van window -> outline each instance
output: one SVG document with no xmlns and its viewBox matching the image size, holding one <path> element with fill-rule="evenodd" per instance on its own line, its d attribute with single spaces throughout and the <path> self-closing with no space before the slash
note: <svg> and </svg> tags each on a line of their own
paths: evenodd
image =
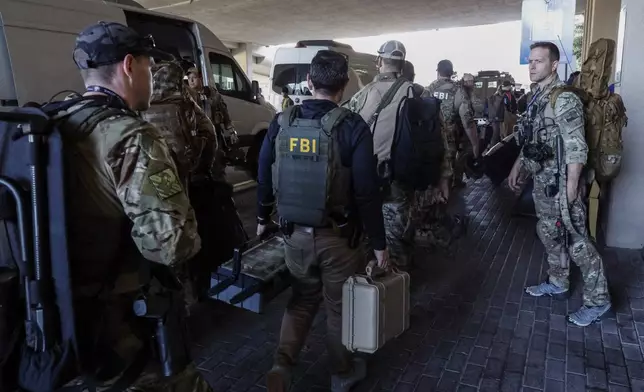
<svg viewBox="0 0 644 392">
<path fill-rule="evenodd" d="M 196 38 L 192 31 L 189 23 L 179 21 L 154 15 L 143 14 L 130 11 L 125 11 L 126 20 L 129 27 L 130 27 L 142 35 L 152 35 L 158 48 L 173 55 L 177 59 L 185 58 L 198 59 L 199 55 Z"/>
<path fill-rule="evenodd" d="M 272 88 L 274 92 L 281 94 L 283 86 L 287 86 L 289 90 L 289 94 L 300 95 L 305 95 L 310 94 L 308 87 L 306 78 L 310 68 L 310 64 L 278 64 L 274 66 L 273 75 L 273 83 Z"/>
<path fill-rule="evenodd" d="M 220 92 L 225 95 L 245 100 L 252 101 L 250 86 L 242 71 L 232 59 L 219 53 L 209 52 L 209 58 L 214 81 L 218 86 Z"/>
</svg>

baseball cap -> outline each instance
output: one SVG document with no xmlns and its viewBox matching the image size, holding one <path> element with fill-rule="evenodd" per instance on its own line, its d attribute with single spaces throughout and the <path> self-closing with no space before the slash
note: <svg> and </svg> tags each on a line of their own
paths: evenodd
<svg viewBox="0 0 644 392">
<path fill-rule="evenodd" d="M 398 60 L 404 60 L 406 56 L 406 51 L 405 47 L 401 42 L 394 40 L 390 40 L 381 45 L 378 51 L 378 55 L 383 58 L 386 58 Z"/>
<path fill-rule="evenodd" d="M 451 61 L 449 60 L 442 60 L 438 63 L 437 68 L 437 72 L 438 72 L 442 74 L 453 74 L 453 65 Z"/>
<path fill-rule="evenodd" d="M 127 54 L 138 55 L 146 55 L 162 60 L 172 60 L 173 56 L 168 53 L 156 48 L 152 35 L 142 36 L 134 30 L 120 23 L 101 21 L 86 28 L 77 36 L 73 56 L 74 61 L 79 69 L 88 69 L 117 63 L 123 60 Z"/>
<path fill-rule="evenodd" d="M 186 75 L 189 75 L 194 73 L 195 75 L 200 76 L 200 74 L 199 70 L 195 67 L 191 67 L 186 71 Z"/>
</svg>

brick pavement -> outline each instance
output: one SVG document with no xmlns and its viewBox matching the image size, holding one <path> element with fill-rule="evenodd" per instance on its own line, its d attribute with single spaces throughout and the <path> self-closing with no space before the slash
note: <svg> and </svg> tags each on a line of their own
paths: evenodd
<svg viewBox="0 0 644 392">
<path fill-rule="evenodd" d="M 468 236 L 461 240 L 451 256 L 418 252 L 419 268 L 412 273 L 411 329 L 368 358 L 368 377 L 354 391 L 569 391 L 644 391 L 644 363 L 641 358 L 644 341 L 644 265 L 639 251 L 604 250 L 610 283 L 617 303 L 615 315 L 585 329 L 566 324 L 565 315 L 581 306 L 581 288 L 578 271 L 573 270 L 573 297 L 565 303 L 546 298 L 534 299 L 523 294 L 524 286 L 542 281 L 546 273 L 543 248 L 535 234 L 534 220 L 510 216 L 514 196 L 504 189 L 494 189 L 486 179 L 468 185 L 465 195 L 470 221 Z M 263 375 L 271 366 L 283 310 L 288 299 L 288 292 L 271 303 L 264 315 L 258 315 L 218 303 L 202 304 L 193 321 L 194 355 L 201 370 L 217 392 L 265 391 Z M 294 373 L 295 391 L 329 391 L 329 383 L 324 346 L 325 329 L 322 310 L 318 316 Z M 253 191 L 238 197 L 238 204 L 250 230 L 254 227 Z"/>
</svg>

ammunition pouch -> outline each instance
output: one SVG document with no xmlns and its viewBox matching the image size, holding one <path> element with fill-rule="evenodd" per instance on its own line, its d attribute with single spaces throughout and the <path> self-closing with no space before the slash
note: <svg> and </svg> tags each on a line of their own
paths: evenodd
<svg viewBox="0 0 644 392">
<path fill-rule="evenodd" d="M 513 131 L 517 134 L 517 141 L 520 146 L 526 145 L 533 141 L 533 129 L 532 124 L 528 121 L 523 121 L 513 127 Z"/>
<path fill-rule="evenodd" d="M 526 158 L 538 163 L 541 163 L 553 157 L 554 155 L 553 149 L 548 145 L 544 143 L 530 143 L 525 145 L 523 149 L 523 153 Z"/>
<path fill-rule="evenodd" d="M 547 196 L 545 197 L 551 198 L 555 197 L 558 194 L 559 190 L 559 186 L 556 184 L 545 185 L 544 194 Z"/>
</svg>

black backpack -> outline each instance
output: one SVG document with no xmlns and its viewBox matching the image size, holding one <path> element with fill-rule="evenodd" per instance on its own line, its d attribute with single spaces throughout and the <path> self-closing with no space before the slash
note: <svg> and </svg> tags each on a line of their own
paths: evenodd
<svg viewBox="0 0 644 392">
<path fill-rule="evenodd" d="M 67 112 L 70 108 L 86 98 L 79 98 L 40 107 L 0 108 L 0 284 L 1 306 L 11 309 L 10 313 L 0 311 L 0 390 L 11 390 L 17 386 L 26 391 L 54 391 L 69 377 L 79 372 L 81 362 L 77 342 L 68 250 L 65 177 L 64 141 L 68 137 L 87 137 L 80 133 L 63 137 L 61 130 L 63 121 L 78 129 L 92 130 L 95 124 L 110 116 L 124 114 L 122 110 L 110 108 L 98 99 L 93 99 L 78 110 Z"/>
<path fill-rule="evenodd" d="M 433 97 L 420 97 L 415 94 L 411 85 L 406 95 L 398 104 L 395 133 L 391 151 L 390 166 L 391 179 L 409 189 L 421 191 L 438 184 L 441 176 L 441 171 L 445 148 L 441 127 L 440 112 L 440 100 Z M 384 106 L 393 99 L 399 83 L 395 83 L 383 98 Z"/>
</svg>

